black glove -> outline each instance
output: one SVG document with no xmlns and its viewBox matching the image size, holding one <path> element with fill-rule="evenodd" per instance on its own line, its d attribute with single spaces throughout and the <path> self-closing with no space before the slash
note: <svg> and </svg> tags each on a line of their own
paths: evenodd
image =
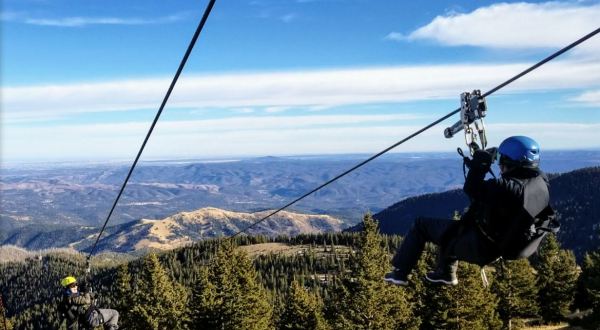
<svg viewBox="0 0 600 330">
<path fill-rule="evenodd" d="M 87 283 L 83 282 L 79 283 L 78 291 L 83 294 L 84 293 L 89 293 L 90 291 L 90 289 Z"/>
<path fill-rule="evenodd" d="M 472 159 L 467 162 L 465 161 L 470 169 L 479 170 L 486 172 L 490 169 L 495 157 L 495 147 L 487 150 L 479 150 L 475 151 Z"/>
</svg>

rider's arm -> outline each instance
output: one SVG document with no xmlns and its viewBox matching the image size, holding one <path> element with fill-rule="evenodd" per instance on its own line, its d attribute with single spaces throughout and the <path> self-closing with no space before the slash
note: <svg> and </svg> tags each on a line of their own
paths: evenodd
<svg viewBox="0 0 600 330">
<path fill-rule="evenodd" d="M 80 305 L 90 305 L 92 301 L 92 299 L 89 293 L 86 293 L 81 295 L 69 298 L 71 303 L 71 304 Z"/>
<path fill-rule="evenodd" d="M 464 191 L 472 201 L 477 198 L 483 195 L 486 190 L 486 185 L 489 185 L 492 180 L 484 181 L 486 174 L 490 169 L 492 162 L 492 155 L 484 150 L 479 150 L 474 153 L 472 161 L 471 159 L 468 164 L 469 170 L 463 188 Z"/>
</svg>

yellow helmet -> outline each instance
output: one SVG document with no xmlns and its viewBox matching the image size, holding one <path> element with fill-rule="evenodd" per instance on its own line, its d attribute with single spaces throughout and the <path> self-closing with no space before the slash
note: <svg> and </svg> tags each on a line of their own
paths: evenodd
<svg viewBox="0 0 600 330">
<path fill-rule="evenodd" d="M 60 282 L 63 287 L 67 287 L 72 284 L 77 282 L 76 278 L 72 276 L 68 276 L 64 278 Z"/>
</svg>

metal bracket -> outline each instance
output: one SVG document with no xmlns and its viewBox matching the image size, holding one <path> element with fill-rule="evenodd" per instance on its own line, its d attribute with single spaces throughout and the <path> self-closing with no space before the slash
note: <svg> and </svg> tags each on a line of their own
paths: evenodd
<svg viewBox="0 0 600 330">
<path fill-rule="evenodd" d="M 457 133 L 464 129 L 465 133 L 465 142 L 470 151 L 471 155 L 477 150 L 486 148 L 487 144 L 487 139 L 485 131 L 485 127 L 483 119 L 487 113 L 487 106 L 484 97 L 481 96 L 481 90 L 474 90 L 472 93 L 467 92 L 461 93 L 461 103 L 460 120 L 443 131 L 446 138 L 451 138 Z"/>
</svg>

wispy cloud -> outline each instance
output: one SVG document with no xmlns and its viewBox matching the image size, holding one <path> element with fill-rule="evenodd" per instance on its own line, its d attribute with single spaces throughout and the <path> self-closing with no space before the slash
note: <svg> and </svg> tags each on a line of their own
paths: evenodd
<svg viewBox="0 0 600 330">
<path fill-rule="evenodd" d="M 311 154 L 359 153 L 374 153 L 394 143 L 420 128 L 420 126 L 403 124 L 401 116 L 312 116 L 302 117 L 234 118 L 221 120 L 160 122 L 144 154 L 144 158 L 167 158 L 208 156 L 215 157 L 224 156 Z M 100 158 L 111 159 L 132 156 L 139 146 L 140 137 L 146 133 L 148 123 L 133 122 L 120 124 L 47 127 L 27 132 L 10 128 L 4 133 L 7 138 L 2 141 L 3 154 L 13 160 L 31 158 L 33 154 L 37 159 L 53 159 L 57 155 L 81 158 Z M 490 145 L 497 145 L 503 137 L 514 135 L 532 135 L 545 149 L 578 148 L 598 147 L 598 135 L 600 123 L 582 124 L 556 122 L 552 123 L 494 123 L 487 126 L 493 134 L 490 138 Z M 442 127 L 426 131 L 397 150 L 414 152 L 450 150 L 465 143 L 461 138 L 445 139 L 442 135 Z M 351 125 L 360 121 L 361 125 Z"/>
<path fill-rule="evenodd" d="M 392 32 L 390 33 L 384 37 L 385 40 L 400 41 L 408 40 L 407 39 L 407 37 L 401 33 L 397 32 Z"/>
<path fill-rule="evenodd" d="M 297 15 L 293 13 L 289 13 L 280 17 L 280 20 L 285 23 L 290 23 L 296 19 L 297 17 Z"/>
<path fill-rule="evenodd" d="M 357 69 L 227 74 L 182 77 L 174 91 L 168 107 L 196 109 L 209 108 L 254 108 L 258 107 L 278 109 L 290 107 L 305 107 L 309 109 L 324 109 L 331 107 L 362 104 L 407 102 L 430 99 L 455 99 L 457 91 L 479 88 L 486 91 L 527 67 L 529 63 L 505 64 L 469 65 L 465 64 L 369 68 Z M 74 115 L 84 113 L 156 109 L 171 78 L 157 78 L 89 83 L 35 86 L 3 87 L 0 91 L 3 96 L 1 102 L 5 122 Z M 577 88 L 597 89 L 600 84 L 600 61 L 578 62 L 566 60 L 552 62 L 506 88 L 502 92 L 570 89 Z"/>
<path fill-rule="evenodd" d="M 111 17 L 83 17 L 79 16 L 73 17 L 60 17 L 56 18 L 40 17 L 31 17 L 24 13 L 9 12 L 7 13 L 3 13 L 1 17 L 2 21 L 10 21 L 33 25 L 61 27 L 82 27 L 92 25 L 144 25 L 170 23 L 183 20 L 188 16 L 185 14 L 176 14 L 167 16 L 152 18 L 133 18 Z"/>
<path fill-rule="evenodd" d="M 573 98 L 572 97 L 572 101 L 583 103 L 585 105 L 592 107 L 600 107 L 600 90 L 595 90 L 591 91 L 585 92 Z"/>
<path fill-rule="evenodd" d="M 502 3 L 480 8 L 468 13 L 449 13 L 442 16 L 438 16 L 428 24 L 413 31 L 404 38 L 398 38 L 403 34 L 390 33 L 387 39 L 394 40 L 430 40 L 444 45 L 457 46 L 472 46 L 513 49 L 541 48 L 553 48 L 565 45 L 590 32 L 599 27 L 600 4 L 587 5 L 583 2 L 560 2 L 528 3 Z M 600 49 L 600 42 L 594 41 L 596 50 Z"/>
</svg>

